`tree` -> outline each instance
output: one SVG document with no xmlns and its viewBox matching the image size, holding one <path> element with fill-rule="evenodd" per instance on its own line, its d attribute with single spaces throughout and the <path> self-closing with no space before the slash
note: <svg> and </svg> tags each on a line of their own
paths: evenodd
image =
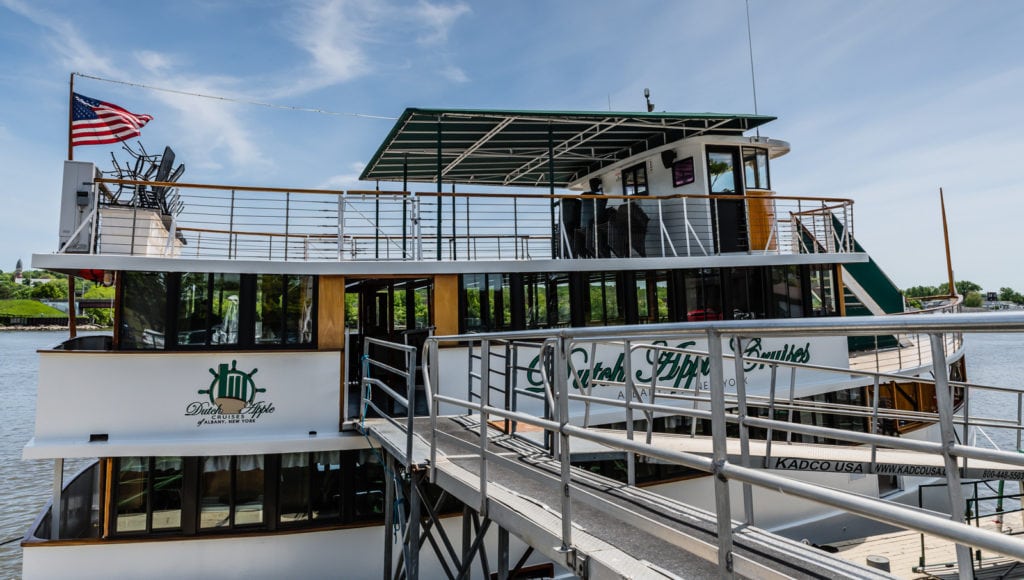
<svg viewBox="0 0 1024 580">
<path fill-rule="evenodd" d="M 51 281 L 44 284 L 33 286 L 30 291 L 30 297 L 37 300 L 58 300 L 67 299 L 67 284 L 56 281 Z"/>
<path fill-rule="evenodd" d="M 83 313 L 91 319 L 92 323 L 99 326 L 108 327 L 113 326 L 113 308 L 86 308 Z M 82 299 L 113 299 L 115 291 L 113 287 L 106 287 L 95 285 L 83 293 Z"/>
<path fill-rule="evenodd" d="M 980 293 L 976 291 L 971 291 L 965 296 L 963 304 L 968 307 L 980 307 L 983 303 L 983 299 Z"/>
</svg>

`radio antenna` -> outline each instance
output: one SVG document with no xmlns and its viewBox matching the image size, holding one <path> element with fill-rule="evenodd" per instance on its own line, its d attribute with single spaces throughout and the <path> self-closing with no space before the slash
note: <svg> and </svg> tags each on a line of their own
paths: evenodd
<svg viewBox="0 0 1024 580">
<path fill-rule="evenodd" d="M 748 35 L 748 47 L 750 63 L 751 80 L 752 88 L 754 110 L 754 114 L 758 115 L 758 110 L 754 61 L 752 45 L 752 40 L 750 16 L 749 5 L 749 0 L 746 0 L 746 16 Z M 759 128 L 755 129 L 757 137 L 759 137 Z"/>
</svg>

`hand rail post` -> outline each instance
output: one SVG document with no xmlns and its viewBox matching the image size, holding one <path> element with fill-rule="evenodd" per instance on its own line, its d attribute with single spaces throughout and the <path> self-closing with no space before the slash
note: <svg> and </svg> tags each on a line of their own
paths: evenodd
<svg viewBox="0 0 1024 580">
<path fill-rule="evenodd" d="M 739 429 L 741 453 L 741 462 L 744 467 L 752 467 L 750 456 L 749 427 L 746 423 L 747 415 L 746 392 L 743 353 L 743 338 L 738 335 L 733 338 L 734 350 L 734 362 L 737 402 L 737 409 L 739 421 Z M 751 484 L 745 482 L 742 487 L 745 523 L 754 525 L 754 516 L 752 490 Z"/>
<path fill-rule="evenodd" d="M 725 576 L 731 577 L 733 572 L 733 552 L 731 510 L 728 480 L 720 470 L 728 463 L 727 448 L 726 412 L 723 365 L 723 352 L 720 332 L 715 329 L 708 329 L 707 335 L 710 370 L 710 391 L 712 418 L 711 422 L 713 446 L 712 458 L 715 471 L 713 475 L 714 483 L 718 538 L 718 562 L 721 573 Z"/>
<path fill-rule="evenodd" d="M 957 443 L 954 421 L 953 401 L 950 390 L 944 347 L 943 334 L 934 332 L 930 337 L 932 356 L 932 369 L 935 381 L 935 390 L 939 413 L 939 423 L 941 436 L 944 447 L 942 454 L 946 471 L 947 487 L 950 503 L 951 518 L 954 522 L 963 523 L 965 502 L 956 460 L 950 451 Z M 974 577 L 970 546 L 956 544 L 956 552 L 960 580 L 970 580 Z"/>
</svg>

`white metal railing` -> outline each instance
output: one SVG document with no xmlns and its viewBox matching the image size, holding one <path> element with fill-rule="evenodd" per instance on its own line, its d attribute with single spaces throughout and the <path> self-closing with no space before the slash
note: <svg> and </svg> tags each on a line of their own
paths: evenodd
<svg viewBox="0 0 1024 580">
<path fill-rule="evenodd" d="M 93 252 L 107 254 L 156 255 L 226 259 L 289 260 L 425 260 L 464 261 L 568 258 L 705 256 L 736 252 L 775 254 L 852 252 L 852 200 L 779 196 L 764 190 L 744 196 L 716 195 L 623 196 L 313 190 L 178 184 L 162 184 L 176 189 L 181 211 L 172 218 L 155 210 L 108 202 L 100 203 L 88 225 L 94 230 Z M 161 184 L 97 178 L 97 184 Z"/>
<path fill-rule="evenodd" d="M 882 410 L 877 399 L 868 407 L 852 408 L 817 404 L 817 412 L 870 414 L 872 429 L 863 432 L 783 421 L 773 412 L 766 417 L 750 416 L 755 406 L 798 405 L 798 401 L 775 394 L 776 368 L 802 369 L 808 365 L 765 359 L 748 361 L 772 365 L 772 389 L 767 401 L 747 396 L 745 381 L 737 380 L 731 394 L 725 387 L 725 369 L 732 364 L 740 377 L 745 363 L 743 341 L 756 336 L 870 335 L 915 333 L 928 334 L 932 360 L 948 362 L 945 335 L 975 332 L 1024 332 L 1024 314 L 997 315 L 940 315 L 921 317 L 878 317 L 725 322 L 655 325 L 648 327 L 588 328 L 429 338 L 424 349 L 426 392 L 431 402 L 431 420 L 435 427 L 441 403 L 479 414 L 482 509 L 486 507 L 487 424 L 495 418 L 539 427 L 550 435 L 546 451 L 561 462 L 563 495 L 561 507 L 563 549 L 572 551 L 570 446 L 573 439 L 587 440 L 632 454 L 640 454 L 713 474 L 719 540 L 718 561 L 723 573 L 731 574 L 732 529 L 729 479 L 742 483 L 745 523 L 753 523 L 752 486 L 768 488 L 907 529 L 930 533 L 956 542 L 961 578 L 972 578 L 970 545 L 1024 561 L 1024 542 L 963 524 L 963 513 L 953 507 L 952 520 L 877 499 L 799 481 L 750 467 L 750 428 L 770 429 L 861 444 L 934 454 L 943 457 L 951 506 L 965 505 L 957 462 L 966 459 L 992 461 L 1020 470 L 1024 468 L 1024 455 L 972 446 L 967 437 L 958 440 L 957 422 L 966 430 L 973 420 L 966 405 L 961 418 L 955 416 L 954 387 L 965 389 L 968 401 L 973 390 L 1000 390 L 1017 397 L 1018 417 L 1024 412 L 1024 396 L 1018 391 L 949 380 L 947 364 L 933 365 L 928 376 L 913 376 L 913 380 L 933 384 L 938 412 L 912 415 L 938 424 L 942 441 L 930 442 L 890 436 L 878 431 L 878 420 L 908 418 L 908 412 Z M 703 403 L 691 407 L 669 406 L 637 396 L 632 356 L 625 356 L 625 401 L 593 396 L 573 379 L 572 351 L 582 343 L 615 341 L 627 354 L 639 349 L 667 349 L 653 340 L 672 334 L 703 335 L 708 348 L 700 353 L 708 364 L 709 388 L 681 394 L 647 385 L 658 397 L 689 396 Z M 528 341 L 541 350 L 543 363 L 535 369 L 543 378 L 543 397 L 550 405 L 543 417 L 516 411 L 514 395 L 499 403 L 491 393 L 517 388 L 508 381 L 509 373 L 493 373 L 491 350 Z M 634 412 L 682 415 L 711 421 L 712 457 L 659 448 L 644 438 L 634 438 L 631 427 Z M 438 349 L 442 341 L 468 341 L 479 345 L 479 372 L 471 372 L 469 384 L 477 383 L 476 396 L 459 397 L 438 393 Z M 629 436 L 626 440 L 589 429 L 569 417 L 570 399 L 594 405 L 610 405 L 625 410 Z M 906 375 L 818 368 L 857 376 L 877 389 L 881 380 L 910 380 Z M 739 426 L 741 461 L 735 464 L 728 459 L 726 426 L 731 423 Z M 431 428 L 431 469 L 436 469 L 437 428 Z M 998 425 L 1021 432 L 1019 422 Z M 494 376 L 506 383 L 495 391 Z M 736 345 L 727 356 L 723 343 Z M 505 364 L 505 369 L 514 369 L 517 363 Z M 997 422 L 973 421 L 981 426 Z"/>
</svg>

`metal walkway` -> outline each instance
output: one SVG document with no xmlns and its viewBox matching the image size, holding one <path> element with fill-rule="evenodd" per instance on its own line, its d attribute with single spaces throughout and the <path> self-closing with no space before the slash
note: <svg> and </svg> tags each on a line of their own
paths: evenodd
<svg viewBox="0 0 1024 580">
<path fill-rule="evenodd" d="M 575 469 L 571 470 L 573 553 L 568 560 L 580 577 L 677 578 L 719 578 L 717 526 L 715 515 L 609 479 Z M 480 459 L 472 452 L 479 440 L 479 422 L 470 417 L 439 417 L 436 428 L 441 434 L 436 463 L 436 484 L 467 505 L 476 507 L 497 525 L 523 539 L 551 561 L 565 562 L 568 555 L 561 550 L 560 463 L 539 452 L 538 448 L 511 437 L 492 427 L 487 430 L 490 447 L 487 464 L 488 482 L 485 491 L 480 486 Z M 776 536 L 752 526 L 735 525 L 732 562 L 735 573 L 743 577 L 834 578 L 885 578 L 889 575 L 851 564 L 817 548 Z M 380 419 L 367 427 L 369 433 L 398 463 L 406 463 L 406 430 Z M 430 420 L 417 419 L 411 468 L 425 471 L 430 465 Z"/>
<path fill-rule="evenodd" d="M 950 505 L 964 505 L 961 477 L 972 476 L 1023 479 L 1024 455 L 970 445 L 970 430 L 981 425 L 1009 429 L 1020 439 L 1024 392 L 1000 389 L 1017 400 L 1017 421 L 972 417 L 966 408 L 954 413 L 956 393 L 998 388 L 950 380 L 948 336 L 973 331 L 1024 332 L 1024 315 L 937 316 L 749 321 L 558 330 L 429 338 L 420 361 L 415 348 L 368 339 L 365 345 L 363 381 L 363 430 L 385 449 L 398 494 L 407 488 L 407 509 L 388 509 L 387 519 L 404 529 L 403 551 L 393 571 L 389 552 L 386 577 L 418 578 L 419 550 L 429 543 L 451 578 L 466 578 L 477 559 L 485 576 L 493 570 L 482 547 L 492 523 L 498 528 L 498 578 L 510 577 L 508 542 L 510 532 L 545 557 L 582 577 L 875 577 L 878 573 L 754 528 L 753 486 L 766 488 L 906 529 L 929 533 L 956 542 L 960 578 L 971 578 L 971 547 L 1024 561 L 1024 541 L 966 525 L 957 510 L 949 517 L 782 476 L 778 469 L 844 471 L 854 465 L 869 472 L 946 477 Z M 746 337 L 909 333 L 928 334 L 931 360 L 947 362 L 910 376 L 745 357 Z M 634 461 L 641 456 L 709 473 L 713 486 L 715 512 L 698 510 L 634 485 Z M 776 369 L 789 366 L 792 371 L 841 373 L 850 386 L 874 386 L 874 398 L 869 407 L 820 403 L 776 395 Z M 694 354 L 705 359 L 709 387 L 690 390 L 635 383 L 635 377 L 654 376 L 650 369 L 635 369 L 643 363 L 660 364 L 674 353 L 694 356 L 693 348 L 669 347 L 663 339 L 673 332 L 688 336 L 703 332 L 707 350 Z M 910 380 L 929 385 L 935 399 L 935 412 L 885 410 L 877 397 L 882 380 Z M 429 502 L 428 480 L 466 505 L 462 553 L 454 549 Z M 440 342 L 470 344 L 468 374 L 462 395 L 450 384 L 437 393 Z M 621 349 L 623 373 L 598 379 L 573 366 L 573 354 L 598 345 Z M 621 454 L 627 459 L 627 485 L 571 467 L 571 457 L 596 453 Z M 726 382 L 725 369 L 731 367 L 739 377 L 747 364 L 772 367 L 769 393 L 747 397 L 745 381 Z M 667 435 L 651 432 L 655 418 L 668 416 L 707 422 L 712 437 Z M 595 429 L 569 412 L 571 403 L 589 417 L 591 407 L 615 407 L 625 420 L 626 432 Z M 793 421 L 794 413 L 847 414 L 871 426 L 866 432 Z M 882 433 L 884 421 L 923 422 L 941 434 L 937 442 Z M 848 446 L 792 444 L 752 440 L 753 429 L 775 433 L 847 442 Z M 414 371 L 422 362 L 429 417 L 389 416 L 382 408 L 420 409 Z M 743 521 L 732 520 L 730 480 L 742 488 Z M 593 395 L 594 385 L 622 388 L 619 399 Z M 518 400 L 542 401 L 543 413 L 523 413 Z M 519 348 L 527 348 L 535 360 L 527 371 L 520 363 Z M 527 388 L 517 382 L 525 370 L 542 379 Z M 374 360 L 371 347 L 390 352 Z M 469 546 L 469 528 L 477 534 Z"/>
</svg>

